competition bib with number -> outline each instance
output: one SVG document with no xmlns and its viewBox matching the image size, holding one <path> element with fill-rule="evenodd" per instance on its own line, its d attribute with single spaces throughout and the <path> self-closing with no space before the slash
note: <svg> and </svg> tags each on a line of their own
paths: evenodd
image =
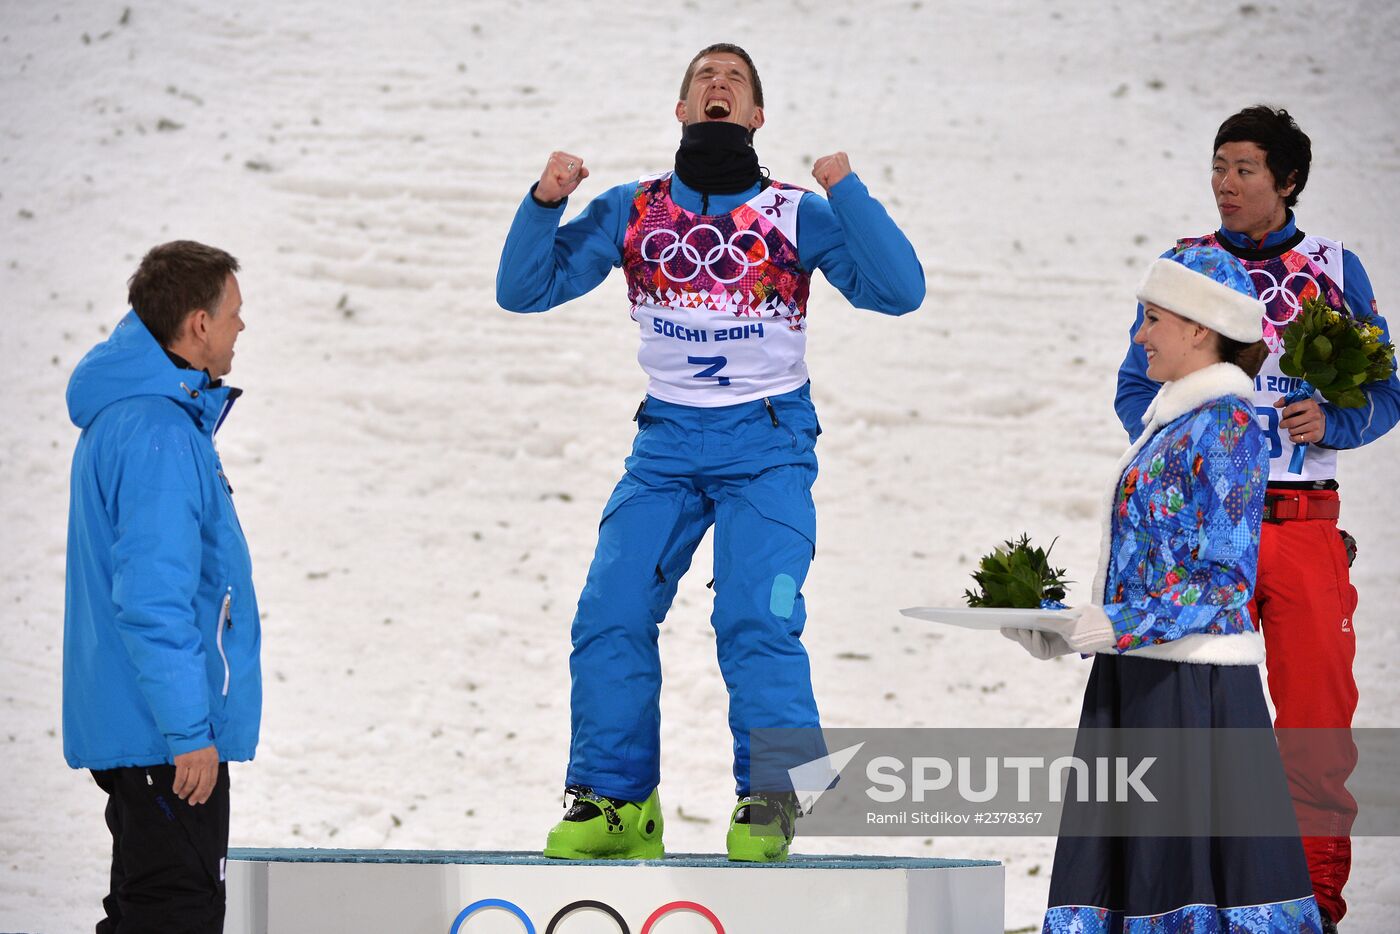
<svg viewBox="0 0 1400 934">
<path fill-rule="evenodd" d="M 1282 374 L 1278 364 L 1284 349 L 1284 333 L 1290 323 L 1300 315 L 1304 299 L 1320 296 L 1335 310 L 1348 315 L 1343 295 L 1343 249 L 1341 243 L 1314 236 L 1307 236 L 1290 250 L 1268 260 L 1240 260 L 1249 272 L 1260 299 L 1267 307 L 1263 322 L 1263 338 L 1270 352 L 1255 380 L 1254 400 L 1259 423 L 1269 443 L 1271 481 L 1308 481 L 1336 479 L 1337 451 L 1312 444 L 1308 445 L 1301 474 L 1288 472 L 1294 446 L 1280 424 L 1281 409 L 1274 407 L 1273 402 L 1294 389 L 1301 380 Z M 1217 235 L 1213 234 L 1205 237 L 1178 241 L 1177 249 L 1193 246 L 1219 246 Z M 1320 402 L 1325 401 L 1319 392 L 1312 397 Z"/>
<path fill-rule="evenodd" d="M 641 345 L 637 358 L 649 377 L 648 394 L 668 402 L 703 407 L 730 405 L 790 391 L 807 383 L 805 317 L 811 274 L 800 265 L 797 247 L 798 206 L 805 190 L 776 182 L 726 215 L 696 215 L 678 206 L 670 196 L 671 174 L 641 179 L 634 196 L 622 251 L 632 317 L 640 327 Z"/>
</svg>

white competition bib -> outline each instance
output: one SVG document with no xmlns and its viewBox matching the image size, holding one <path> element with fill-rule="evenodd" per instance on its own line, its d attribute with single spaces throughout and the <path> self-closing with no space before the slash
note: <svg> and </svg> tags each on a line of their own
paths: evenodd
<svg viewBox="0 0 1400 934">
<path fill-rule="evenodd" d="M 639 324 L 641 343 L 637 358 L 649 377 L 649 394 L 675 404 L 709 407 L 732 405 L 797 389 L 809 380 L 805 360 L 805 320 L 810 274 L 801 267 L 797 249 L 798 207 L 804 191 L 775 182 L 725 215 L 697 215 L 680 207 L 670 198 L 670 174 L 640 180 L 624 240 L 623 259 L 634 320 Z"/>
<path fill-rule="evenodd" d="M 1322 297 L 1333 309 L 1344 310 L 1342 243 L 1315 236 L 1305 236 L 1294 248 L 1268 260 L 1241 260 L 1266 308 L 1262 336 L 1270 352 L 1255 380 L 1254 402 L 1258 421 L 1269 446 L 1271 482 L 1318 481 L 1336 479 L 1337 451 L 1308 444 L 1300 473 L 1289 472 L 1295 447 L 1280 424 L 1282 409 L 1273 407 L 1276 400 L 1287 395 L 1301 381 L 1283 374 L 1278 365 L 1284 350 L 1284 331 L 1301 314 L 1303 298 Z M 1178 247 L 1198 245 L 1219 246 L 1217 234 L 1178 242 Z M 1319 392 L 1312 395 L 1319 402 L 1325 401 Z"/>
<path fill-rule="evenodd" d="M 640 326 L 641 343 L 637 358 L 649 377 L 648 391 L 651 396 L 677 404 L 711 407 L 735 404 L 795 390 L 809 381 L 805 360 L 806 330 L 791 328 L 785 318 L 736 318 L 697 308 L 663 308 L 644 304 L 633 309 L 633 316 Z"/>
<path fill-rule="evenodd" d="M 1314 444 L 1308 445 L 1300 474 L 1289 472 L 1295 446 L 1280 424 L 1282 409 L 1274 407 L 1274 402 L 1296 388 L 1300 380 L 1284 375 L 1278 365 L 1284 350 L 1283 334 L 1287 326 L 1301 314 L 1303 298 L 1319 296 L 1340 308 L 1343 284 L 1341 243 L 1308 235 L 1290 252 L 1270 261 L 1245 263 L 1261 299 L 1267 307 L 1264 323 L 1264 339 L 1270 352 L 1256 378 L 1254 402 L 1260 425 L 1270 445 L 1270 481 L 1318 481 L 1335 479 L 1337 474 L 1337 451 Z M 1320 403 L 1326 400 L 1315 391 L 1311 397 Z"/>
</svg>

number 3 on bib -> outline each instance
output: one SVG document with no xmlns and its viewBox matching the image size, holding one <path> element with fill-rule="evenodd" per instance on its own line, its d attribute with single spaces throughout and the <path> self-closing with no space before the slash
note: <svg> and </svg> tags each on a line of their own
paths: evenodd
<svg viewBox="0 0 1400 934">
<path fill-rule="evenodd" d="M 1269 442 L 1270 446 L 1269 455 L 1270 459 L 1279 457 L 1282 452 L 1282 447 L 1279 429 L 1280 415 L 1279 411 L 1272 407 L 1266 407 L 1258 406 L 1256 411 L 1262 432 Z"/>
<path fill-rule="evenodd" d="M 701 357 L 691 356 L 686 359 L 689 364 L 705 367 L 701 371 L 693 375 L 696 379 L 717 378 L 720 386 L 730 386 L 730 378 L 723 376 L 718 376 L 719 372 L 727 363 L 727 358 L 722 356 L 712 357 Z"/>
</svg>

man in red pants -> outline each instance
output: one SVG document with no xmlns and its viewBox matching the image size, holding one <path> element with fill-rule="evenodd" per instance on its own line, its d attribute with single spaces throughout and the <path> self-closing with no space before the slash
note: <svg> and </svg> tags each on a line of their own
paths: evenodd
<svg viewBox="0 0 1400 934">
<path fill-rule="evenodd" d="M 1350 830 L 1357 806 L 1344 785 L 1357 760 L 1349 732 L 1358 697 L 1354 678 L 1356 593 L 1348 577 L 1354 543 L 1338 529 L 1337 452 L 1373 442 L 1400 421 L 1400 381 L 1394 376 L 1364 385 L 1365 407 L 1340 409 L 1315 394 L 1298 402 L 1286 398 L 1299 382 L 1280 373 L 1284 329 L 1300 314 L 1303 299 L 1320 296 L 1339 313 L 1372 319 L 1390 338 L 1361 261 L 1339 242 L 1306 234 L 1296 226 L 1293 208 L 1308 179 L 1311 142 L 1286 112 L 1256 105 L 1231 116 L 1221 126 L 1214 141 L 1211 183 L 1221 222 L 1215 234 L 1182 240 L 1164 256 L 1186 247 L 1209 245 L 1225 249 L 1243 261 L 1267 310 L 1262 328 L 1270 354 L 1256 380 L 1255 406 L 1270 447 L 1270 471 L 1252 616 L 1265 637 L 1270 694 L 1315 894 L 1329 932 L 1347 911 L 1342 892 L 1350 870 Z M 1119 372 L 1115 408 L 1131 438 L 1142 432 L 1141 417 L 1160 387 L 1146 376 L 1147 361 L 1141 347 L 1131 344 Z M 1289 732 L 1287 728 L 1331 728 L 1324 732 Z M 1143 318 L 1139 304 L 1133 333 Z"/>
</svg>

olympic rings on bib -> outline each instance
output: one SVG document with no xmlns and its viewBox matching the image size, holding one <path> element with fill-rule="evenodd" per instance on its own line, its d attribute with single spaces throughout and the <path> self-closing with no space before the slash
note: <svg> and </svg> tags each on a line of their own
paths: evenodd
<svg viewBox="0 0 1400 934">
<path fill-rule="evenodd" d="M 516 917 L 522 923 L 526 934 L 536 934 L 536 930 L 532 922 L 523 909 L 513 903 L 503 899 L 491 898 L 485 898 L 471 903 L 458 914 L 451 927 L 449 934 L 458 934 L 464 927 L 466 921 L 474 914 L 485 909 L 496 908 L 504 910 Z"/>
<path fill-rule="evenodd" d="M 698 224 L 687 231 L 683 236 L 668 228 L 659 228 L 650 232 L 642 240 L 639 248 L 642 260 L 660 265 L 662 270 L 674 283 L 691 282 L 704 270 L 715 282 L 726 285 L 736 283 L 750 270 L 769 260 L 768 245 L 760 233 L 746 229 L 737 231 L 726 240 L 722 231 L 710 224 Z M 699 248 L 691 240 L 699 231 L 710 231 L 717 242 L 702 255 Z M 762 257 L 750 261 L 747 252 L 738 245 L 743 237 L 753 238 L 762 248 Z M 695 268 L 686 276 L 677 275 L 668 264 L 678 255 Z M 730 278 L 724 278 L 715 271 L 715 264 L 725 259 L 739 268 L 738 273 Z M 654 237 L 667 236 L 673 238 L 655 255 L 649 255 L 648 248 Z"/>
<path fill-rule="evenodd" d="M 1265 283 L 1256 280 L 1255 285 L 1259 293 L 1257 298 L 1267 306 L 1265 318 L 1276 327 L 1287 325 L 1299 315 L 1302 309 L 1301 295 L 1307 292 L 1307 288 L 1310 284 L 1316 293 L 1321 294 L 1321 289 L 1316 279 L 1307 272 L 1300 270 L 1294 271 L 1285 276 L 1281 282 L 1269 270 L 1256 268 L 1249 270 L 1251 278 L 1260 277 L 1267 282 L 1267 287 L 1260 287 Z M 1273 314 L 1276 299 L 1288 310 L 1286 317 L 1276 318 Z M 1295 294 L 1288 286 L 1294 279 L 1302 279 L 1304 284 Z"/>
</svg>

